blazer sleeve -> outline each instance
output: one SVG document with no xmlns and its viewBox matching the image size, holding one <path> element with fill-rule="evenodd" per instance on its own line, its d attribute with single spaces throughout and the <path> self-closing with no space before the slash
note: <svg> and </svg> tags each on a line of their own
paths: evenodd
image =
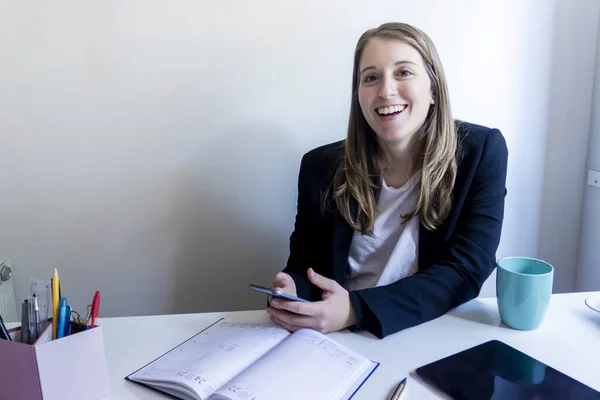
<svg viewBox="0 0 600 400">
<path fill-rule="evenodd" d="M 311 217 L 311 168 L 310 153 L 306 153 L 302 158 L 298 180 L 298 188 L 297 211 L 294 225 L 294 229 L 290 237 L 290 251 L 287 264 L 282 272 L 288 273 L 292 277 L 295 282 L 298 296 L 311 301 L 320 300 L 320 296 L 315 287 L 309 280 L 307 276 L 307 271 L 312 265 L 310 258 L 315 246 L 311 246 L 311 239 L 315 236 L 311 234 L 313 223 Z"/>
<path fill-rule="evenodd" d="M 350 292 L 350 298 L 356 314 L 358 323 L 351 330 L 365 329 L 380 338 L 396 332 L 434 319 L 444 314 L 449 310 L 477 296 L 484 282 L 496 266 L 495 254 L 500 240 L 504 211 L 508 151 L 502 134 L 497 130 L 491 130 L 486 137 L 481 156 L 455 229 L 433 263 L 425 269 L 389 285 Z"/>
</svg>

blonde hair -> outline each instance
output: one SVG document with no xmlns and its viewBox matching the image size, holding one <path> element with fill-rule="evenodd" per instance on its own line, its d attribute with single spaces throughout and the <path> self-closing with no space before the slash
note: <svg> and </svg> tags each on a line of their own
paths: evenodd
<svg viewBox="0 0 600 400">
<path fill-rule="evenodd" d="M 378 143 L 376 135 L 366 121 L 359 104 L 358 94 L 360 74 L 359 65 L 364 50 L 369 40 L 376 37 L 401 41 L 411 46 L 419 52 L 422 58 L 431 83 L 431 91 L 434 101 L 423 124 L 415 136 L 416 145 L 414 149 L 415 165 L 420 166 L 421 182 L 419 197 L 415 208 L 404 217 L 408 220 L 419 214 L 421 222 L 428 230 L 435 230 L 442 224 L 450 212 L 452 200 L 452 193 L 457 171 L 457 135 L 455 122 L 452 117 L 446 80 L 438 53 L 431 39 L 421 30 L 404 23 L 387 23 L 367 31 L 360 38 L 356 46 L 354 58 L 351 107 L 345 149 L 342 161 L 336 171 L 333 180 L 333 199 L 343 218 L 356 230 L 364 234 L 372 234 L 377 204 L 377 196 L 381 187 L 381 174 L 380 167 L 383 153 Z M 356 216 L 352 216 L 351 199 L 357 200 Z"/>
</svg>

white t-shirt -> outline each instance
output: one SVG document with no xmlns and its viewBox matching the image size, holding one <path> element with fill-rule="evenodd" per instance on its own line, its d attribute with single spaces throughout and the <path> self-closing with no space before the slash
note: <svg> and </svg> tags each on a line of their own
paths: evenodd
<svg viewBox="0 0 600 400">
<path fill-rule="evenodd" d="M 373 231 L 373 236 L 363 235 L 358 231 L 354 231 L 348 259 L 349 268 L 345 276 L 344 286 L 349 291 L 385 285 L 392 283 L 415 273 L 418 267 L 419 215 L 404 223 L 402 216 L 412 211 L 418 200 L 420 185 L 420 173 L 416 173 L 401 187 L 396 189 L 388 186 L 383 180 L 378 203 L 378 212 L 375 219 Z"/>
</svg>

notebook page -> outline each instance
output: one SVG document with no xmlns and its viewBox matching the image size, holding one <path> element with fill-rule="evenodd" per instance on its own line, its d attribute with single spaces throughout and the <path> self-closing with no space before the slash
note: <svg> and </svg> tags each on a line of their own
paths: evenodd
<svg viewBox="0 0 600 400">
<path fill-rule="evenodd" d="M 342 398 L 360 377 L 364 378 L 366 369 L 373 368 L 373 363 L 365 357 L 333 341 L 320 333 L 310 330 L 300 330 L 289 337 L 253 365 L 211 396 L 211 400 L 229 399 L 234 400 L 278 400 L 284 398 L 288 400 L 302 400 L 309 399 L 330 400 Z"/>
<path fill-rule="evenodd" d="M 274 326 L 255 324 L 236 323 L 224 320 L 214 325 L 173 349 L 155 361 L 130 376 L 129 379 L 146 383 L 177 382 L 186 386 L 199 395 L 201 399 L 205 399 L 217 389 L 243 370 L 284 339 L 291 334 L 285 330 Z"/>
</svg>

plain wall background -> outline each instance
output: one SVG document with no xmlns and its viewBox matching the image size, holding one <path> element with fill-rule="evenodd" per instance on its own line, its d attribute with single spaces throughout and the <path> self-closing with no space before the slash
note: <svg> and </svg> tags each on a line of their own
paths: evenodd
<svg viewBox="0 0 600 400">
<path fill-rule="evenodd" d="M 560 205 L 551 199 L 565 189 L 551 181 L 552 170 L 581 180 L 568 190 L 580 189 L 584 160 L 574 162 L 560 151 L 565 143 L 583 158 L 590 111 L 599 5 L 595 0 L 580 0 L 574 5 L 568 0 L 446 1 L 353 0 L 284 2 L 274 0 L 209 2 L 195 1 L 138 0 L 91 2 L 61 0 L 50 3 L 0 0 L 0 225 L 0 256 L 12 258 L 18 299 L 27 294 L 31 276 L 49 278 L 54 267 L 59 267 L 64 295 L 80 311 L 101 289 L 103 316 L 263 308 L 265 298 L 247 289 L 249 283 L 268 285 L 274 273 L 284 267 L 295 213 L 297 173 L 302 154 L 315 146 L 344 138 L 349 106 L 353 49 L 361 32 L 393 19 L 410 23 L 426 31 L 438 47 L 447 75 L 455 118 L 502 129 L 509 147 L 508 194 L 502 240 L 497 256 L 519 255 L 537 256 L 558 243 L 567 245 L 567 255 L 557 259 L 557 290 L 573 289 L 577 251 L 571 235 L 579 223 L 582 195 L 565 196 Z M 540 218 L 569 209 L 573 212 L 552 221 L 552 236 Z M 494 295 L 493 275 L 481 294 Z M 561 132 L 574 139 L 561 140 Z"/>
<path fill-rule="evenodd" d="M 556 2 L 553 42 L 552 70 L 550 86 L 546 157 L 544 165 L 544 187 L 542 205 L 542 215 L 539 233 L 539 257 L 549 262 L 555 267 L 554 290 L 560 292 L 568 292 L 574 289 L 577 270 L 581 219 L 585 220 L 588 216 L 582 213 L 582 204 L 587 177 L 586 166 L 588 137 L 590 136 L 590 119 L 592 96 L 594 89 L 594 71 L 598 44 L 597 37 L 600 2 L 596 1 L 571 2 L 562 0 Z M 590 283 L 590 287 L 600 290 L 600 278 Z M 581 240 L 585 240 L 586 232 L 582 231 Z M 595 228 L 597 233 L 600 227 L 596 222 Z"/>
<path fill-rule="evenodd" d="M 583 206 L 581 218 L 581 229 L 579 237 L 579 253 L 576 286 L 576 290 L 587 291 L 593 291 L 600 290 L 600 189 L 586 184 L 584 188 Z M 600 171 L 600 52 L 597 52 L 591 119 L 591 125 L 587 157 L 587 169 Z M 587 172 L 586 170 L 585 182 L 587 183 Z"/>
</svg>

